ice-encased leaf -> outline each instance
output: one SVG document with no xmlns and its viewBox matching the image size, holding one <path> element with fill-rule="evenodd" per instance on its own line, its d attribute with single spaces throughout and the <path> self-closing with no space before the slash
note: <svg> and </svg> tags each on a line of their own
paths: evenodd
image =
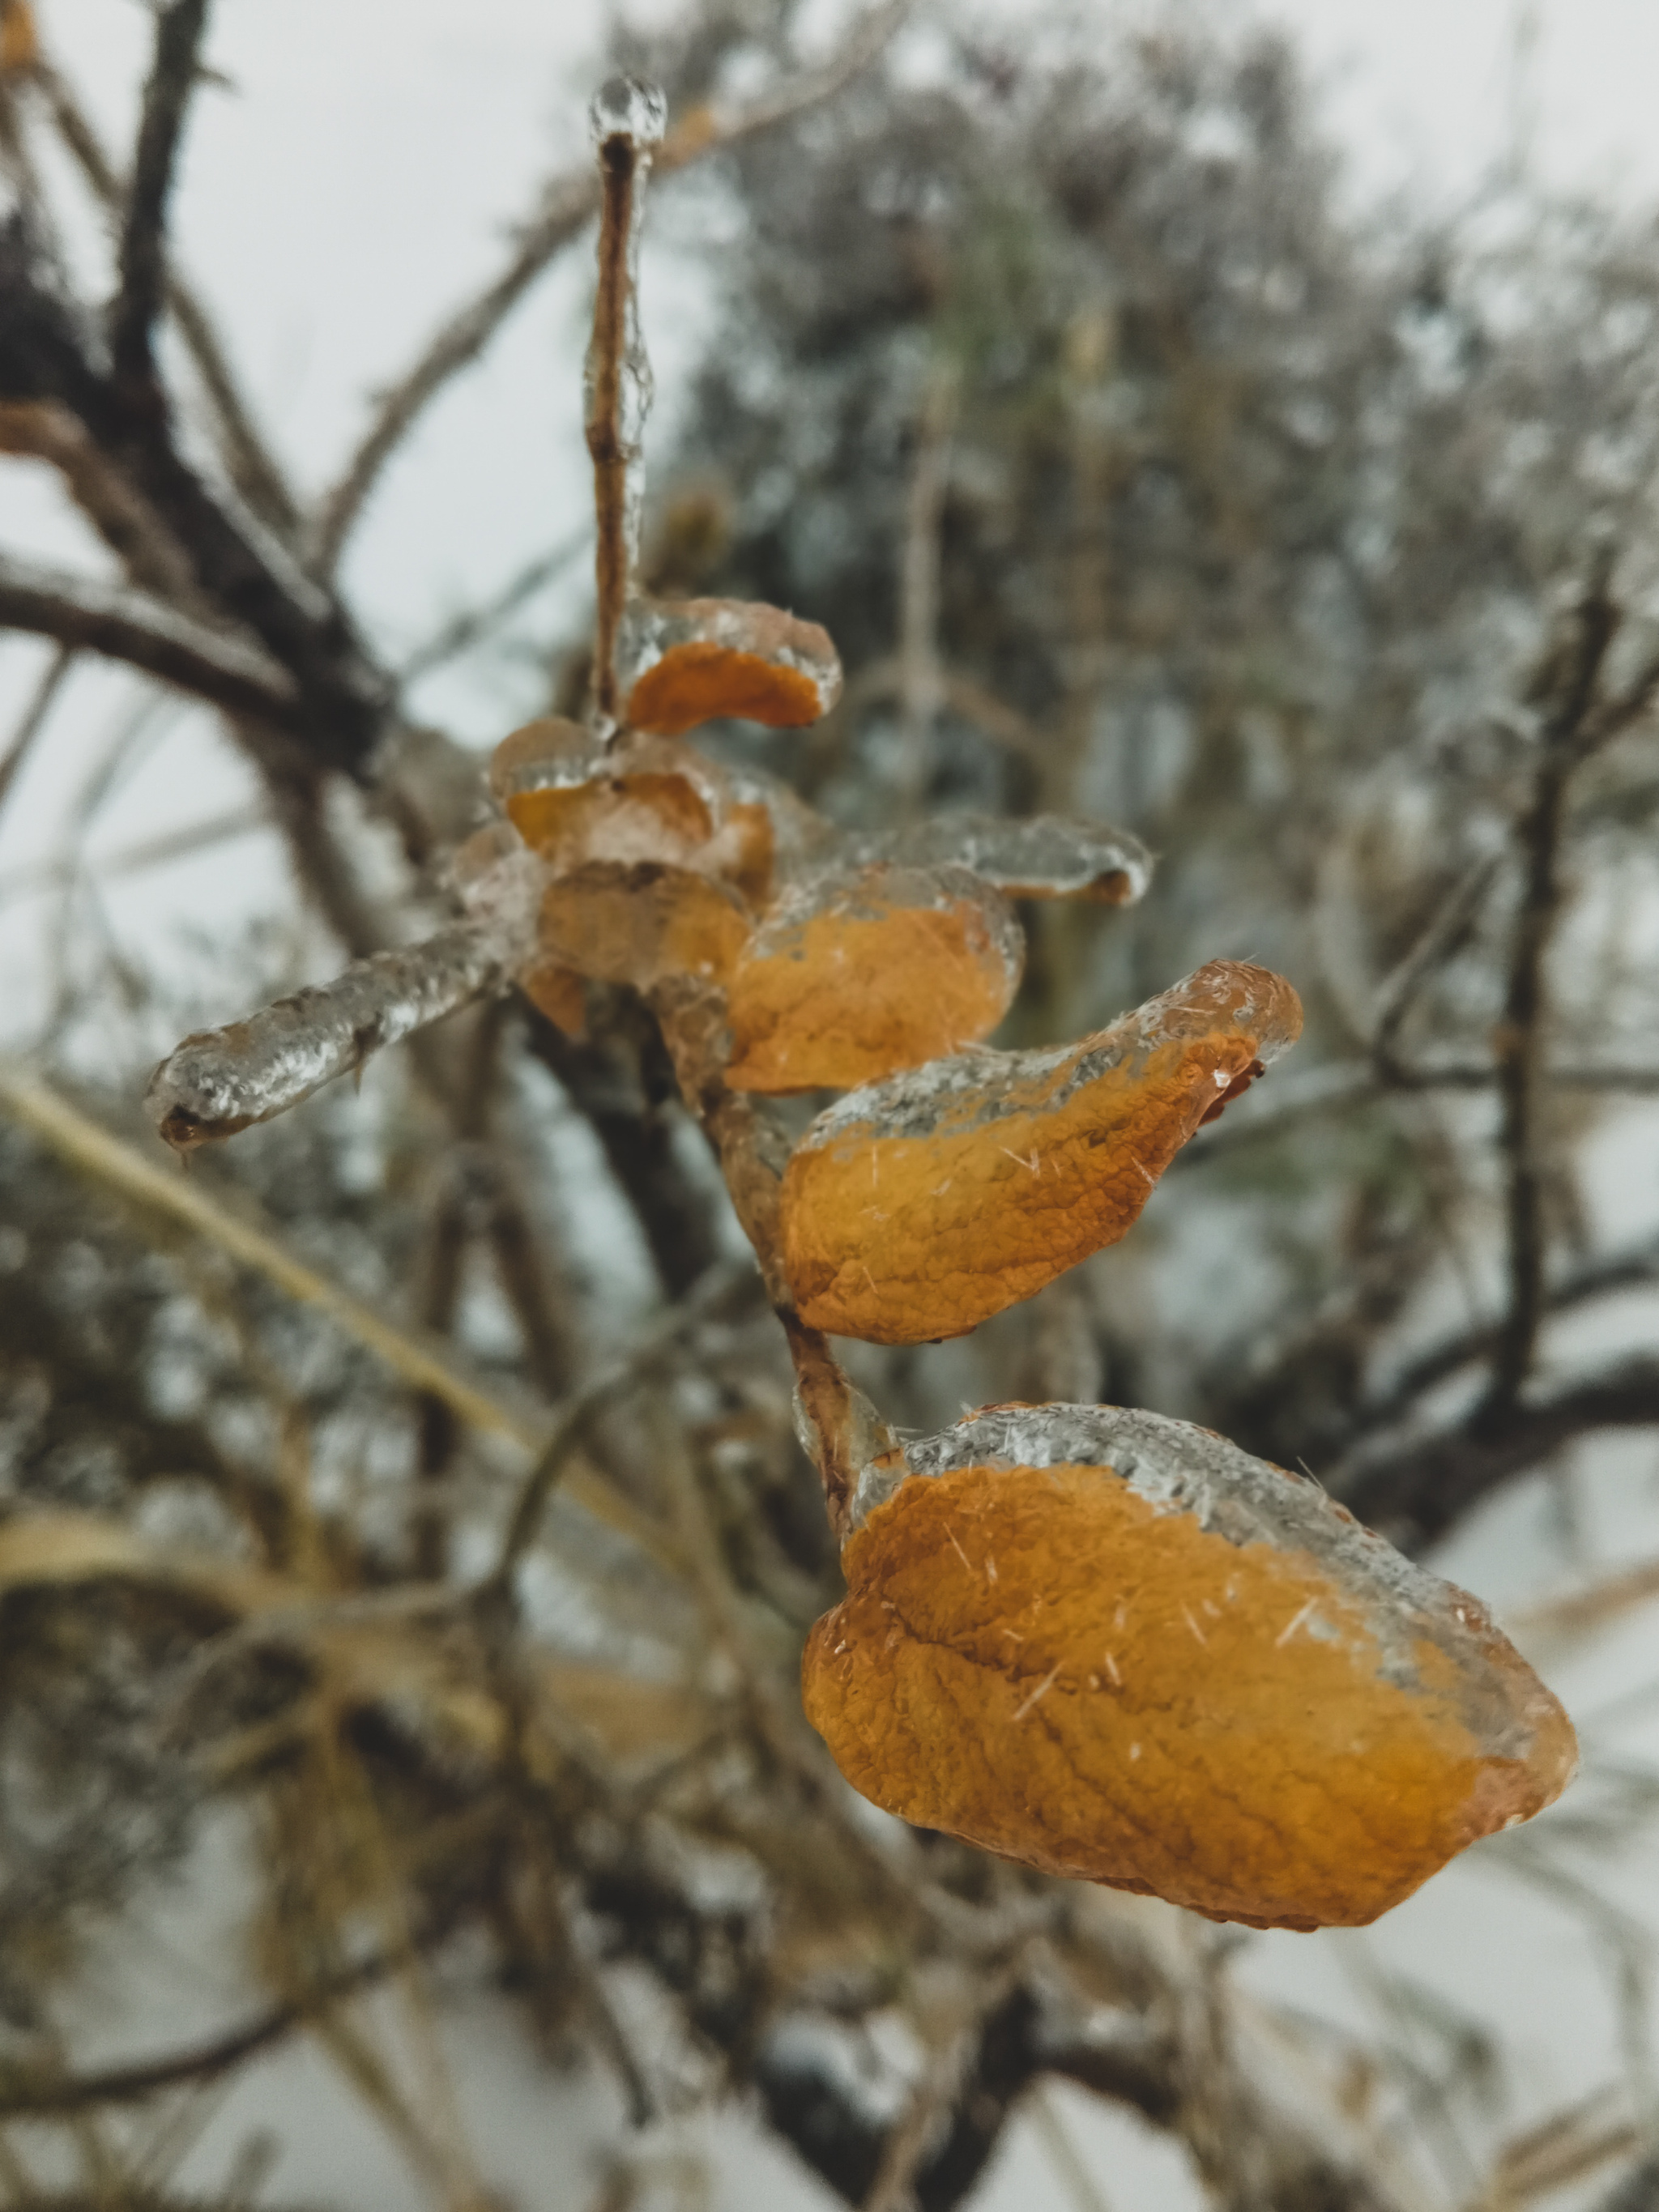
<svg viewBox="0 0 1659 2212">
<path fill-rule="evenodd" d="M 727 977 L 748 937 L 751 922 L 736 892 L 708 875 L 648 863 L 630 865 L 594 862 L 556 877 L 546 887 L 538 916 L 536 958 L 596 981 L 629 985 L 643 991 L 670 979 L 688 977 L 716 982 Z"/>
<path fill-rule="evenodd" d="M 644 736 L 629 736 L 611 749 L 582 725 L 548 717 L 516 730 L 496 748 L 490 767 L 491 788 L 520 836 L 556 871 L 600 860 L 690 865 L 705 854 L 725 805 L 720 772 L 690 749 Z"/>
<path fill-rule="evenodd" d="M 860 1478 L 843 1562 L 850 1594 L 813 1629 L 803 1666 L 805 1707 L 854 1786 L 889 1811 L 1048 1871 L 1155 1893 L 1214 1917 L 1300 1929 L 1372 1921 L 1475 1838 L 1540 1810 L 1571 1779 L 1577 1750 L 1567 1716 L 1474 1598 L 1410 1562 L 1357 1523 L 1315 1483 L 1253 1458 L 1212 1431 L 1150 1413 L 1106 1406 L 998 1406 L 883 1455 Z"/>
<path fill-rule="evenodd" d="M 1300 1033 L 1301 1006 L 1284 979 L 1248 963 L 1213 962 L 1100 1033 L 1072 1046 L 1017 1053 L 968 1051 L 850 1093 L 816 1119 L 794 1151 L 783 1181 L 781 1219 L 786 1269 L 802 1319 L 820 1330 L 884 1343 L 922 1342 L 963 1334 L 1125 1234 L 1179 1146 Z"/>
<path fill-rule="evenodd" d="M 854 1086 L 951 1052 L 990 1033 L 1006 1012 L 1019 985 L 1024 939 L 1006 900 L 965 870 L 876 865 L 852 870 L 831 869 L 794 882 L 767 915 L 734 966 L 727 987 L 732 1052 L 726 1079 L 732 1089 L 772 1093 Z"/>
<path fill-rule="evenodd" d="M 1137 838 L 1114 827 L 1045 815 L 1018 819 L 946 813 L 899 830 L 872 834 L 852 842 L 857 857 L 895 860 L 918 865 L 956 865 L 970 870 L 1011 897 L 1039 899 L 1081 898 L 1115 906 L 1132 902 L 1142 897 L 1152 879 L 1153 858 Z"/>
<path fill-rule="evenodd" d="M 627 722 L 639 729 L 674 737 L 711 718 L 752 720 L 774 727 L 799 726 L 816 721 L 832 708 L 842 688 L 842 669 L 833 645 L 823 629 L 768 605 L 714 599 L 673 601 L 632 600 L 623 617 L 618 653 Z"/>
</svg>

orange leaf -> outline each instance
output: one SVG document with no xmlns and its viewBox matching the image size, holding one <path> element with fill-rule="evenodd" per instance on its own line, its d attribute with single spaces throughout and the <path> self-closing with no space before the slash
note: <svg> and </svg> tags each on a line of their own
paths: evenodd
<svg viewBox="0 0 1659 2212">
<path fill-rule="evenodd" d="M 861 857 L 900 859 L 916 865 L 957 865 L 970 871 L 1011 897 L 1042 900 L 1075 897 L 1110 905 L 1127 904 L 1142 897 L 1151 881 L 1153 859 L 1139 840 L 1109 825 L 1082 823 L 1052 815 L 1018 819 L 944 813 L 914 827 L 857 841 L 855 848 Z"/>
<path fill-rule="evenodd" d="M 995 1407 L 876 1461 L 860 1479 L 844 1562 L 849 1595 L 811 1632 L 802 1669 L 805 1708 L 849 1781 L 878 1806 L 1046 1871 L 1156 1894 L 1216 1918 L 1298 1929 L 1373 1921 L 1474 1839 L 1536 1813 L 1571 1778 L 1577 1747 L 1567 1716 L 1472 1596 L 1409 1563 L 1308 1481 L 1251 1457 L 1212 1432 L 1152 1414 L 1106 1407 Z"/>
<path fill-rule="evenodd" d="M 733 1089 L 774 1093 L 861 1084 L 947 1053 L 990 1033 L 1011 1004 L 1022 973 L 1024 941 L 1006 902 L 963 870 L 878 866 L 808 879 L 781 900 L 747 947 L 730 977 L 727 999 L 734 1050 L 726 1080 Z"/>
<path fill-rule="evenodd" d="M 672 976 L 695 976 L 719 981 L 728 975 L 749 934 L 749 921 L 734 893 L 706 876 L 649 863 L 595 862 L 556 878 L 544 892 L 538 927 L 538 950 L 544 959 L 597 981 L 629 984 L 643 990 Z"/>
<path fill-rule="evenodd" d="M 1216 961 L 1107 1030 L 1069 1048 L 1014 1054 L 971 1051 L 850 1094 L 815 1120 L 790 1159 L 783 1182 L 781 1214 L 785 1265 L 802 1321 L 823 1331 L 888 1343 L 925 1342 L 963 1334 L 1126 1233 L 1171 1158 L 1216 1104 L 1259 1063 L 1271 1060 L 1300 1033 L 1301 1006 L 1289 983 L 1260 967 Z"/>
<path fill-rule="evenodd" d="M 731 716 L 781 728 L 811 724 L 829 712 L 841 692 L 842 675 L 835 649 L 825 630 L 769 605 L 713 599 L 672 602 L 634 601 L 624 616 L 618 659 L 627 672 L 626 720 L 635 728 L 664 736 L 675 736 L 708 720 Z"/>
<path fill-rule="evenodd" d="M 495 795 L 524 841 L 555 869 L 599 860 L 684 865 L 698 856 L 714 835 L 721 799 L 720 773 L 690 749 L 635 738 L 612 750 L 582 726 L 557 717 L 528 723 L 501 742 L 491 759 L 490 781 Z"/>
<path fill-rule="evenodd" d="M 541 961 L 516 977 L 520 988 L 544 1015 L 568 1036 L 580 1040 L 586 1031 L 586 998 L 581 977 L 571 969 L 553 961 Z"/>
</svg>

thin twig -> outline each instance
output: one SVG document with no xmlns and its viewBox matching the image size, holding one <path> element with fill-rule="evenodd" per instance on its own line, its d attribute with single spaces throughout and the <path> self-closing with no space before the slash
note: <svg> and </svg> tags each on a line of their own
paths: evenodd
<svg viewBox="0 0 1659 2212">
<path fill-rule="evenodd" d="M 0 907 L 21 897 L 54 888 L 91 867 L 104 880 L 147 871 L 242 836 L 270 830 L 272 825 L 264 815 L 244 805 L 204 820 L 136 842 L 88 862 L 74 849 L 33 862 L 0 878 Z M 3 784 L 0 782 L 0 800 L 3 799 Z"/>
<path fill-rule="evenodd" d="M 599 187 L 589 167 L 555 180 L 544 190 L 538 211 L 520 230 L 505 266 L 493 280 L 443 323 L 410 368 L 381 396 L 369 428 L 338 481 L 319 506 L 314 532 L 315 558 L 321 571 L 331 573 L 383 469 L 426 408 L 452 378 L 482 353 L 508 314 L 556 254 L 576 237 L 598 205 Z M 914 0 L 885 0 L 855 25 L 836 53 L 823 64 L 800 71 L 773 92 L 722 123 L 699 109 L 668 137 L 653 160 L 659 175 L 678 170 L 794 118 L 830 97 L 876 58 L 911 10 Z"/>
<path fill-rule="evenodd" d="M 584 530 L 556 548 L 528 562 L 494 598 L 452 618 L 408 657 L 398 672 L 398 683 L 406 685 L 473 647 L 496 629 L 556 576 L 586 545 L 587 532 Z"/>
<path fill-rule="evenodd" d="M 81 2075 L 33 2073 L 21 2067 L 0 2070 L 0 2117 L 46 2116 L 85 2111 L 101 2105 L 139 2102 L 167 2089 L 212 2081 L 309 2025 L 337 2003 L 404 1970 L 408 1953 L 400 1947 L 394 1954 L 376 1953 L 336 1972 L 301 1998 L 282 2001 L 244 2023 L 210 2040 L 173 2053 Z M 435 1925 L 419 1938 L 422 1949 L 430 1948 L 448 1933 L 447 1923 Z"/>
<path fill-rule="evenodd" d="M 1458 946 L 1502 864 L 1503 854 L 1491 854 L 1476 861 L 1447 895 L 1413 945 L 1382 984 L 1376 997 L 1371 1049 L 1380 1072 L 1387 1079 L 1400 1069 L 1397 1041 L 1407 1016 L 1428 976 Z"/>
<path fill-rule="evenodd" d="M 940 527 L 948 477 L 951 435 L 956 412 L 957 379 L 949 368 L 936 370 L 926 385 L 918 422 L 916 447 L 907 494 L 900 573 L 899 637 L 899 696 L 902 741 L 898 798 L 901 812 L 912 813 L 924 796 L 930 769 L 929 745 L 933 724 L 945 693 L 938 647 L 941 557 Z"/>
<path fill-rule="evenodd" d="M 133 395 L 155 382 L 152 336 L 165 291 L 167 207 L 173 180 L 179 141 L 190 99 L 198 81 L 199 50 L 205 28 L 210 0 L 169 0 L 157 15 L 152 69 L 146 87 L 118 257 L 120 285 L 109 317 L 110 354 L 115 381 Z"/>
<path fill-rule="evenodd" d="M 1583 757 L 1583 736 L 1603 662 L 1618 626 L 1620 614 L 1607 594 L 1607 564 L 1603 559 L 1575 614 L 1573 635 L 1549 718 L 1528 803 L 1516 831 L 1527 872 L 1512 939 L 1504 1013 L 1494 1040 L 1504 1114 L 1498 1144 L 1506 1165 L 1509 1310 L 1496 1346 L 1489 1389 L 1480 1419 L 1498 1419 L 1516 1403 L 1530 1368 L 1542 1314 L 1547 1237 L 1544 1213 L 1545 1168 L 1540 1122 L 1546 1000 L 1545 959 L 1564 897 L 1559 864 L 1569 781 Z"/>
<path fill-rule="evenodd" d="M 28 700 L 3 756 L 0 756 L 0 810 L 3 810 L 12 787 L 46 720 L 76 658 L 71 649 L 64 645 L 52 656 L 37 686 Z"/>
<path fill-rule="evenodd" d="M 720 1261 L 678 1304 L 659 1317 L 624 1353 L 603 1365 L 562 1409 L 515 1500 L 495 1565 L 480 1587 L 481 1595 L 507 1595 L 519 1565 L 534 1541 L 555 1489 L 563 1481 L 589 1422 L 678 1343 L 687 1331 L 711 1316 L 735 1290 L 753 1284 L 749 1269 Z"/>
</svg>

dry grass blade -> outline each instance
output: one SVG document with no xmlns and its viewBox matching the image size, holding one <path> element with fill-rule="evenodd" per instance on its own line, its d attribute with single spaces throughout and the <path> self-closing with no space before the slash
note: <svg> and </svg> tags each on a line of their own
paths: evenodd
<svg viewBox="0 0 1659 2212">
<path fill-rule="evenodd" d="M 72 1169 L 110 1188 L 143 1212 L 161 1217 L 211 1243 L 240 1265 L 252 1268 L 289 1296 L 316 1309 L 380 1358 L 407 1384 L 441 1400 L 468 1427 L 501 1437 L 539 1457 L 546 1444 L 545 1432 L 534 1417 L 491 1395 L 464 1373 L 451 1351 L 398 1327 L 295 1258 L 270 1231 L 235 1213 L 199 1184 L 155 1165 L 42 1082 L 11 1066 L 0 1065 L 0 1108 L 43 1140 Z M 589 1467 L 572 1468 L 563 1486 L 586 1510 L 660 1558 L 665 1550 L 659 1531 Z"/>
</svg>

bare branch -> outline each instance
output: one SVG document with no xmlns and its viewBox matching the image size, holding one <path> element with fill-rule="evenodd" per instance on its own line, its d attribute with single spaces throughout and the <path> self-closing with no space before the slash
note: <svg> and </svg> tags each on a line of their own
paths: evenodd
<svg viewBox="0 0 1659 2212">
<path fill-rule="evenodd" d="M 198 79 L 199 50 L 205 28 L 209 0 L 169 0 L 158 15 L 153 63 L 145 93 L 118 252 L 119 289 L 109 316 L 109 343 L 114 377 L 134 396 L 154 383 L 153 329 L 164 297 L 167 209 L 185 112 Z"/>
<path fill-rule="evenodd" d="M 132 666 L 232 715 L 256 718 L 294 732 L 301 726 L 297 687 L 287 672 L 262 652 L 204 627 L 145 594 L 114 588 L 83 577 L 25 565 L 0 555 L 0 626 L 52 638 L 67 649 L 90 651 Z"/>
<path fill-rule="evenodd" d="M 1488 1326 L 1462 1331 L 1410 1359 L 1385 1393 L 1368 1401 L 1356 1415 L 1355 1426 L 1360 1435 L 1371 1435 L 1399 1420 L 1419 1399 L 1468 1365 L 1492 1356 L 1498 1342 L 1501 1324 L 1496 1321 Z M 1659 1239 L 1652 1239 L 1591 1261 L 1548 1288 L 1545 1299 L 1547 1313 L 1552 1316 L 1651 1284 L 1659 1275 Z"/>
<path fill-rule="evenodd" d="M 1357 1456 L 1349 1472 L 1330 1477 L 1330 1488 L 1358 1517 L 1408 1551 L 1431 1543 L 1498 1486 L 1545 1462 L 1566 1445 L 1600 1429 L 1659 1426 L 1659 1360 L 1640 1355 L 1547 1397 L 1528 1399 L 1488 1417 L 1483 1424 L 1425 1438 L 1409 1438 Z"/>
<path fill-rule="evenodd" d="M 191 284 L 175 268 L 166 276 L 166 299 L 214 411 L 222 454 L 231 481 L 255 514 L 270 526 L 290 536 L 298 529 L 299 512 L 283 473 L 257 426 L 249 403 L 240 389 L 208 310 Z M 60 136 L 97 199 L 108 210 L 116 210 L 121 198 L 120 182 L 88 116 L 59 67 L 42 59 L 33 76 Z"/>
<path fill-rule="evenodd" d="M 898 799 L 902 811 L 912 813 L 925 793 L 930 767 L 929 745 L 933 722 L 945 694 L 938 644 L 941 558 L 940 528 L 949 470 L 950 443 L 957 403 L 957 378 L 946 368 L 930 376 L 922 396 L 915 456 L 907 495 L 900 571 L 898 687 L 902 739 Z"/>
<path fill-rule="evenodd" d="M 453 377 L 480 356 L 508 314 L 556 254 L 576 236 L 599 205 L 599 185 L 586 167 L 545 186 L 538 211 L 523 228 L 505 266 L 493 281 L 442 324 L 413 366 L 384 394 L 366 435 L 342 476 L 319 505 L 314 528 L 314 556 L 319 571 L 330 574 L 384 467 L 420 415 Z M 670 173 L 790 119 L 832 96 L 876 58 L 910 11 L 913 0 L 887 0 L 867 13 L 830 59 L 793 77 L 723 124 L 702 109 L 687 117 L 663 143 L 653 162 L 658 174 Z"/>
</svg>

